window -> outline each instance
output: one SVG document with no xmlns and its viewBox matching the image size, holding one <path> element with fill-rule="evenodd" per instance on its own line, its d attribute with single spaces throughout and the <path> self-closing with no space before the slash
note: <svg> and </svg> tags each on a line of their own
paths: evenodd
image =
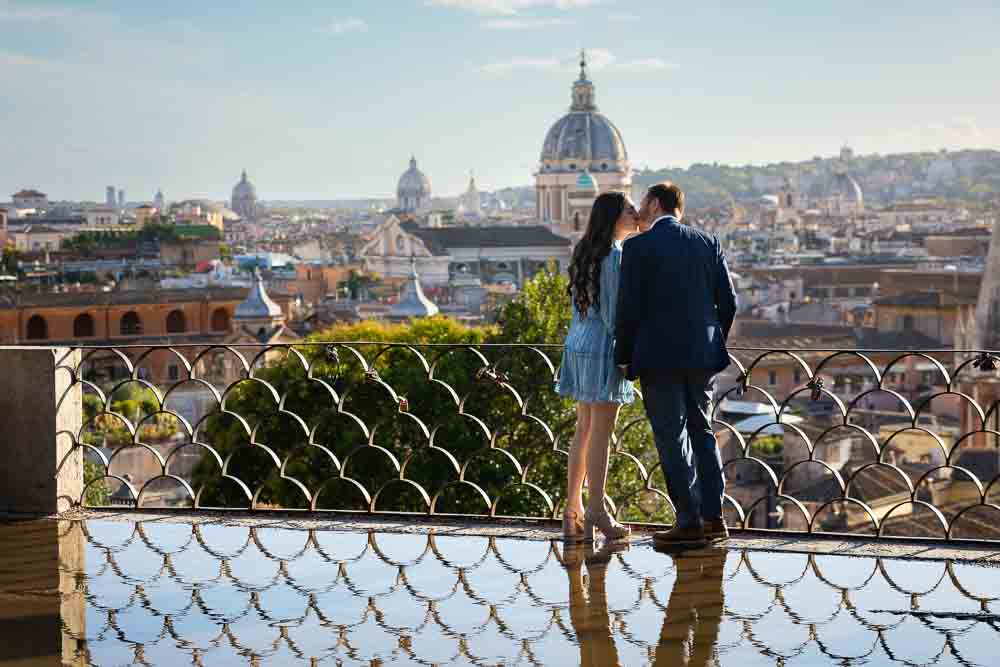
<svg viewBox="0 0 1000 667">
<path fill-rule="evenodd" d="M 168 368 L 168 376 L 169 380 L 173 381 L 177 381 L 179 378 L 179 367 L 175 364 L 171 364 Z"/>
<path fill-rule="evenodd" d="M 773 386 L 777 384 L 777 373 L 774 371 L 768 371 L 768 381 L 769 385 Z"/>
<path fill-rule="evenodd" d="M 801 383 L 801 370 L 799 369 L 795 369 L 794 372 L 794 382 L 796 385 Z"/>
<path fill-rule="evenodd" d="M 130 311 L 121 316 L 119 330 L 121 335 L 125 335 L 129 336 L 140 335 L 143 333 L 143 329 L 141 320 L 138 314 L 134 311 Z"/>
<path fill-rule="evenodd" d="M 906 380 L 906 374 L 904 373 L 900 373 L 899 378 L 899 380 L 901 384 L 905 384 Z"/>
<path fill-rule="evenodd" d="M 93 337 L 95 334 L 94 318 L 90 315 L 85 313 L 79 315 L 74 319 L 73 326 L 73 334 L 74 338 L 78 338 Z"/>
<path fill-rule="evenodd" d="M 186 330 L 186 323 L 183 311 L 179 310 L 173 310 L 168 315 L 166 319 L 166 331 L 168 334 L 179 333 L 184 333 Z"/>
<path fill-rule="evenodd" d="M 27 321 L 26 334 L 26 338 L 29 340 L 43 340 L 48 338 L 47 323 L 45 319 L 39 315 L 34 315 Z"/>
<path fill-rule="evenodd" d="M 228 312 L 223 308 L 218 308 L 212 312 L 211 319 L 211 330 L 215 332 L 224 332 L 229 330 L 230 326 L 230 320 Z"/>
</svg>

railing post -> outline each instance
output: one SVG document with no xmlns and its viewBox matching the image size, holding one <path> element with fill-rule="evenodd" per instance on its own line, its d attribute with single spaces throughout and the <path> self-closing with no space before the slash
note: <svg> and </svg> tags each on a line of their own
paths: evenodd
<svg viewBox="0 0 1000 667">
<path fill-rule="evenodd" d="M 82 387 L 75 383 L 70 369 L 79 366 L 80 352 L 65 348 L 0 348 L 0 464 L 0 513 L 52 513 L 70 508 L 70 500 L 79 501 L 83 487 L 83 457 L 80 449 L 67 456 L 73 445 L 73 437 L 67 433 L 78 433 L 82 423 Z"/>
</svg>

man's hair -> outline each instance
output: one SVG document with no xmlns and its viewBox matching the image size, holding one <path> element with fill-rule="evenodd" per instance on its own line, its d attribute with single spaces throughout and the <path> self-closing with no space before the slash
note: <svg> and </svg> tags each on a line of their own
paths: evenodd
<svg viewBox="0 0 1000 667">
<path fill-rule="evenodd" d="M 683 192 L 680 187 L 668 181 L 651 186 L 647 192 L 647 197 L 652 197 L 658 201 L 663 212 L 669 214 L 676 210 L 679 214 L 683 214 L 685 206 L 685 197 Z"/>
</svg>

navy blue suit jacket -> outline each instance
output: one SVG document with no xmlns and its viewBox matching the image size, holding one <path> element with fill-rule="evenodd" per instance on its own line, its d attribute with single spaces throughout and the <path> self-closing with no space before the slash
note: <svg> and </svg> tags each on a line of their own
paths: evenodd
<svg viewBox="0 0 1000 667">
<path fill-rule="evenodd" d="M 630 379 L 678 371 L 720 372 L 730 364 L 726 343 L 736 312 L 736 296 L 721 244 L 716 237 L 680 223 L 673 217 L 662 218 L 647 232 L 625 241 L 619 287 L 616 325 L 615 360 L 617 365 L 630 364 Z"/>
</svg>

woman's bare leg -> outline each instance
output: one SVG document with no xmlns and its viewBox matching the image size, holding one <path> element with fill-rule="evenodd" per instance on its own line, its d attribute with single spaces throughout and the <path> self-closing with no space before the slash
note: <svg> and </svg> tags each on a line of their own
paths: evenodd
<svg viewBox="0 0 1000 667">
<path fill-rule="evenodd" d="M 590 437 L 587 460 L 588 492 L 588 499 L 587 508 L 594 514 L 604 512 L 604 499 L 609 458 L 610 440 L 617 418 L 620 405 L 613 403 L 595 403 L 591 405 L 590 427 L 589 431 Z"/>
<path fill-rule="evenodd" d="M 566 509 L 576 511 L 582 520 L 584 508 L 582 498 L 582 489 L 586 472 L 587 460 L 587 455 L 589 447 L 591 422 L 591 404 L 583 403 L 578 403 L 576 427 L 572 444 L 569 451 L 567 469 Z"/>
</svg>

